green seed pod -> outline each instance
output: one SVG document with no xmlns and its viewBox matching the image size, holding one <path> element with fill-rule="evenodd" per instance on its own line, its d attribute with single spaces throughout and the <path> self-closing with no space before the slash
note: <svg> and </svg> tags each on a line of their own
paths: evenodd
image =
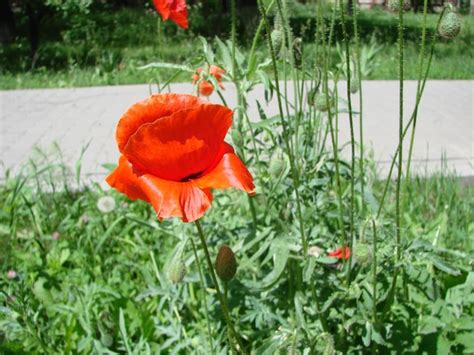
<svg viewBox="0 0 474 355">
<path fill-rule="evenodd" d="M 367 243 L 359 242 L 355 247 L 354 253 L 355 255 L 355 260 L 362 265 L 366 265 L 370 264 L 372 257 L 372 252 L 371 248 Z"/>
<path fill-rule="evenodd" d="M 177 255 L 172 261 L 169 267 L 168 272 L 168 276 L 171 282 L 175 284 L 182 282 L 186 274 L 186 267 L 182 259 L 181 255 Z"/>
<path fill-rule="evenodd" d="M 448 12 L 442 19 L 440 24 L 439 31 L 439 35 L 444 38 L 450 40 L 455 38 L 459 34 L 461 27 L 461 21 L 459 17 L 456 13 L 452 12 Z"/>
<path fill-rule="evenodd" d="M 274 29 L 271 33 L 270 38 L 271 36 L 271 41 L 273 49 L 277 54 L 279 53 L 283 44 L 283 32 L 279 29 Z"/>
<path fill-rule="evenodd" d="M 389 9 L 394 12 L 398 12 L 399 11 L 399 7 L 400 5 L 399 0 L 389 0 Z M 403 11 L 407 11 L 410 9 L 411 5 L 410 0 L 403 0 Z"/>
<path fill-rule="evenodd" d="M 223 281 L 228 282 L 234 277 L 237 269 L 237 264 L 236 259 L 234 253 L 231 248 L 226 245 L 224 245 L 219 248 L 218 254 L 215 261 L 215 267 L 217 274 Z"/>
</svg>

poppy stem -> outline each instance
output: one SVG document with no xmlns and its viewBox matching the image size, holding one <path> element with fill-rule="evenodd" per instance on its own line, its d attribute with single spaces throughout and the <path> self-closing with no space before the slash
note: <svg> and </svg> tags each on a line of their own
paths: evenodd
<svg viewBox="0 0 474 355">
<path fill-rule="evenodd" d="M 209 314 L 207 303 L 206 291 L 204 293 L 204 306 L 206 318 L 208 334 L 209 336 L 209 342 L 211 354 L 215 354 L 214 349 L 213 343 L 212 334 L 210 323 Z M 205 287 L 204 278 L 202 270 L 200 261 L 199 260 L 196 246 L 192 238 L 188 238 L 190 239 L 196 261 L 197 266 L 198 268 L 201 285 L 202 289 L 205 291 Z"/>
<path fill-rule="evenodd" d="M 206 259 L 216 291 L 220 304 L 222 310 L 228 327 L 230 332 L 237 342 L 240 348 L 242 354 L 246 352 L 241 341 L 236 332 L 231 318 L 229 312 L 226 300 L 221 292 L 213 264 L 211 260 L 207 244 L 202 227 L 198 219 L 195 222 L 198 232 L 199 237 L 204 250 Z M 234 343 L 230 335 L 229 337 L 229 342 L 231 347 L 238 353 L 237 349 L 235 349 Z"/>
</svg>

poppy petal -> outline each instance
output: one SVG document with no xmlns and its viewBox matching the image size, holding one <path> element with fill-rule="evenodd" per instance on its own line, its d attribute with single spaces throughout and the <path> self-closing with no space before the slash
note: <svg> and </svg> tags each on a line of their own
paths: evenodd
<svg viewBox="0 0 474 355">
<path fill-rule="evenodd" d="M 154 5 L 157 11 L 162 17 L 162 18 L 165 22 L 170 16 L 171 10 L 169 5 L 167 1 L 165 0 L 153 0 Z"/>
<path fill-rule="evenodd" d="M 177 182 L 164 180 L 148 174 L 140 176 L 140 185 L 142 189 L 148 197 L 159 219 L 162 220 L 171 217 L 179 217 L 185 222 L 191 222 L 196 220 L 203 216 L 206 210 L 210 207 L 212 200 L 212 194 L 209 189 L 202 190 L 192 182 Z"/>
<path fill-rule="evenodd" d="M 169 18 L 173 21 L 179 26 L 184 29 L 188 29 L 188 18 L 187 7 L 183 9 L 178 11 L 172 11 L 170 14 Z"/>
<path fill-rule="evenodd" d="M 203 188 L 224 189 L 233 187 L 245 191 L 251 195 L 255 195 L 255 187 L 252 176 L 238 156 L 233 153 L 226 153 L 212 171 L 193 181 L 198 187 Z"/>
<path fill-rule="evenodd" d="M 134 173 L 132 165 L 128 161 L 125 156 L 121 156 L 117 167 L 106 179 L 107 183 L 112 187 L 116 189 L 127 196 L 133 200 L 140 199 L 149 202 L 149 200 L 145 193 L 141 190 L 139 182 L 139 177 Z"/>
<path fill-rule="evenodd" d="M 198 106 L 197 108 L 178 111 L 171 115 L 141 126 L 129 139 L 123 153 L 134 167 L 146 174 L 150 174 L 162 179 L 180 182 L 191 180 L 196 176 L 200 176 L 214 164 L 217 156 L 221 151 L 221 147 L 226 134 L 232 123 L 232 111 L 224 106 L 208 104 Z"/>
<path fill-rule="evenodd" d="M 116 138 L 120 152 L 122 152 L 131 136 L 137 131 L 139 127 L 146 123 L 154 122 L 156 120 L 168 116 L 177 111 L 183 109 L 193 108 L 207 103 L 193 95 L 173 94 L 164 94 L 154 95 L 145 100 L 137 103 L 130 107 L 120 120 L 117 127 L 116 134 Z"/>
</svg>

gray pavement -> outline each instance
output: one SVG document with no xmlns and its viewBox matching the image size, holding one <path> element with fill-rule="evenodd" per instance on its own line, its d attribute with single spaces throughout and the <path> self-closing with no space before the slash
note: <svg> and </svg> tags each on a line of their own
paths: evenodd
<svg viewBox="0 0 474 355">
<path fill-rule="evenodd" d="M 0 177 L 8 169 L 15 170 L 30 157 L 34 146 L 48 149 L 56 141 L 61 148 L 66 161 L 73 165 L 79 157 L 83 147 L 88 146 L 83 158 L 83 174 L 99 182 L 107 172 L 101 164 L 117 162 L 118 154 L 114 138 L 115 127 L 119 118 L 131 104 L 144 98 L 157 89 L 144 85 L 118 86 L 60 89 L 0 91 Z M 428 81 L 421 103 L 414 152 L 414 172 L 450 171 L 464 177 L 474 176 L 474 81 Z M 365 139 L 382 175 L 386 173 L 389 162 L 395 150 L 398 139 L 398 81 L 365 81 L 363 85 Z M 408 80 L 405 85 L 405 114 L 407 120 L 413 109 L 415 100 L 416 82 Z M 259 86 L 249 96 L 251 119 L 258 119 L 256 100 L 264 102 L 263 88 Z M 349 140 L 349 126 L 347 117 L 341 114 L 340 133 L 341 143 Z M 192 93 L 192 84 L 172 84 L 171 91 L 181 93 Z M 226 82 L 225 96 L 230 106 L 235 105 L 235 89 Z M 272 101 L 268 106 L 262 105 L 270 116 L 277 113 L 277 105 Z M 212 96 L 211 101 L 219 102 L 218 96 Z M 356 111 L 358 98 L 354 95 Z M 345 92 L 341 85 L 340 92 Z"/>
</svg>

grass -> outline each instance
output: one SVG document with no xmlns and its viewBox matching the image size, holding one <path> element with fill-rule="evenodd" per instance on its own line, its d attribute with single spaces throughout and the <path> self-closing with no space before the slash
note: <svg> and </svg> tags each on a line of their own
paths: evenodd
<svg viewBox="0 0 474 355">
<path fill-rule="evenodd" d="M 150 206 L 142 202 L 133 202 L 113 191 L 105 191 L 95 184 L 84 186 L 75 177 L 76 173 L 49 155 L 49 163 L 37 165 L 35 158 L 17 176 L 8 175 L 0 185 L 1 284 L 0 301 L 0 350 L 7 353 L 22 351 L 91 353 L 139 351 L 209 353 L 210 345 L 206 330 L 206 299 L 191 245 L 198 242 L 194 226 L 170 220 L 158 224 Z M 245 196 L 237 191 L 217 192 L 213 207 L 203 220 L 213 258 L 220 244 L 229 244 L 236 253 L 239 265 L 236 279 L 229 284 L 230 304 L 238 323 L 240 335 L 255 352 L 300 349 L 313 341 L 315 350 L 332 352 L 337 338 L 318 329 L 315 307 L 310 288 L 294 294 L 292 280 L 300 263 L 287 252 L 296 246 L 298 238 L 291 225 L 295 224 L 293 208 L 286 198 L 292 187 L 286 176 L 270 195 L 261 194 L 257 211 L 261 225 L 254 237 Z M 468 300 L 462 313 L 450 309 L 449 302 L 462 302 L 467 272 L 472 266 L 474 188 L 461 186 L 456 178 L 442 175 L 411 180 L 407 187 L 404 223 L 407 228 L 405 235 L 406 288 L 411 298 L 397 305 L 389 320 L 393 337 L 384 333 L 387 342 L 378 345 L 382 349 L 411 349 L 415 352 L 430 349 L 435 338 L 450 337 L 454 349 L 463 349 L 463 327 L 470 327 Z M 333 168 L 328 160 L 314 177 L 308 170 L 306 177 L 318 192 L 304 191 L 306 202 L 311 195 L 316 199 L 313 213 L 305 213 L 305 221 L 310 227 L 310 244 L 321 248 L 322 257 L 314 257 L 303 275 L 314 275 L 314 287 L 320 290 L 329 327 L 334 330 L 340 320 L 335 303 L 342 302 L 340 267 L 324 254 L 339 242 L 333 232 L 337 224 L 336 207 L 329 177 Z M 372 262 L 356 248 L 356 274 L 350 296 L 363 310 L 369 296 L 365 292 Z M 380 225 L 381 243 L 377 253 L 380 293 L 386 285 L 383 277 L 391 267 L 387 258 L 391 257 L 391 230 Z M 207 304 L 211 318 L 212 346 L 216 352 L 225 351 L 225 329 L 216 301 Z M 175 285 L 170 281 L 168 274 L 180 249 L 186 268 L 184 279 Z M 353 346 L 363 338 L 366 321 L 354 315 L 351 319 L 353 329 L 349 341 Z M 105 196 L 113 198 L 116 204 L 112 211 L 102 212 L 98 202 Z M 272 187 L 272 177 L 266 173 L 257 177 L 261 191 Z M 424 317 L 411 318 L 412 325 L 404 324 L 404 312 L 412 312 L 415 306 Z M 368 193 L 379 197 L 382 182 L 377 182 Z M 429 292 L 444 292 L 445 296 L 437 296 L 435 308 Z M 298 313 L 291 313 L 295 305 L 287 303 L 290 297 L 296 299 Z M 17 275 L 13 280 L 7 277 L 8 270 L 15 270 Z M 384 218 L 390 219 L 393 212 L 389 207 Z M 348 303 L 347 313 L 356 310 Z M 202 250 L 198 248 L 198 256 L 203 260 Z M 462 293 L 454 299 L 453 292 Z"/>
<path fill-rule="evenodd" d="M 161 78 L 149 71 L 141 71 L 136 68 L 156 60 L 168 62 L 195 65 L 189 58 L 195 58 L 194 54 L 200 47 L 200 43 L 191 32 L 177 31 L 167 23 L 164 29 L 164 34 L 159 41 L 156 13 L 134 9 L 128 9 L 114 12 L 101 12 L 94 14 L 88 20 L 81 20 L 71 29 L 62 31 L 63 41 L 56 31 L 52 35 L 45 34 L 45 38 L 40 48 L 35 68 L 30 70 L 31 64 L 28 58 L 28 43 L 21 41 L 0 47 L 0 55 L 4 64 L 0 69 L 0 89 L 17 89 L 132 84 L 155 82 L 157 79 L 166 80 L 169 74 L 161 71 Z M 429 79 L 474 79 L 473 49 L 470 44 L 474 31 L 474 17 L 464 16 L 462 35 L 453 42 L 442 42 L 437 45 Z M 377 55 L 376 60 L 380 63 L 368 78 L 372 80 L 397 80 L 396 47 L 392 44 L 397 31 L 391 35 L 392 28 L 396 28 L 396 18 L 391 14 L 380 11 L 367 11 L 360 14 L 362 39 L 368 44 L 372 34 L 383 48 Z M 406 79 L 416 79 L 417 75 L 418 45 L 408 41 L 405 54 Z M 407 14 L 407 32 L 412 40 L 417 40 L 421 15 Z M 429 28 L 434 28 L 437 15 L 430 15 L 428 19 Z M 190 81 L 189 74 L 178 75 L 175 81 Z M 311 61 L 311 44 L 305 50 L 308 60 Z M 266 57 L 267 53 L 263 51 L 260 58 Z"/>
</svg>

